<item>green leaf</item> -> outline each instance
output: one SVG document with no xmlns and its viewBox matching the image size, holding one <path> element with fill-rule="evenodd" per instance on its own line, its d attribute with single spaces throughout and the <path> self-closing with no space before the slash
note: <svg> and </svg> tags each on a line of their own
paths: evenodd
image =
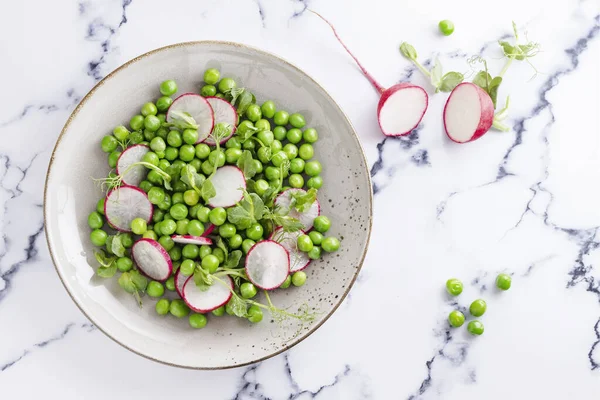
<svg viewBox="0 0 600 400">
<path fill-rule="evenodd" d="M 229 251 L 225 243 L 221 237 L 219 236 L 216 241 L 216 246 L 223 251 L 225 256 L 225 260 L 227 260 L 229 252 Z"/>
<path fill-rule="evenodd" d="M 139 272 L 140 271 L 135 270 L 131 270 L 129 273 L 131 278 L 131 280 L 138 291 L 143 292 L 145 291 L 148 284 L 148 279 Z"/>
<path fill-rule="evenodd" d="M 448 72 L 443 76 L 442 81 L 438 89 L 443 92 L 450 92 L 458 85 L 463 82 L 464 78 L 463 74 L 456 72 Z"/>
<path fill-rule="evenodd" d="M 199 265 L 195 270 L 193 275 L 194 283 L 200 290 L 204 291 L 208 290 L 211 285 L 213 284 L 213 280 L 210 274 L 202 268 Z"/>
<path fill-rule="evenodd" d="M 417 58 L 417 53 L 414 47 L 406 42 L 403 42 L 400 46 L 400 51 L 403 55 L 405 57 L 411 60 L 415 61 Z"/>
<path fill-rule="evenodd" d="M 281 226 L 285 232 L 293 232 L 304 228 L 304 225 L 295 218 L 291 217 L 286 213 L 289 211 L 278 207 L 274 212 L 265 213 L 264 219 L 270 220 L 277 226 Z"/>
<path fill-rule="evenodd" d="M 239 96 L 246 92 L 246 89 L 244 88 L 235 87 L 226 91 L 225 93 L 228 99 L 232 105 L 236 105 L 235 104 Z"/>
<path fill-rule="evenodd" d="M 436 89 L 436 91 L 439 91 L 439 88 L 442 82 L 442 79 L 443 71 L 441 63 L 437 57 L 434 64 L 434 66 L 430 72 L 430 79 L 432 84 Z"/>
<path fill-rule="evenodd" d="M 107 257 L 104 251 L 102 250 L 98 250 L 100 251 L 94 251 L 94 254 L 95 258 L 100 265 L 104 267 L 109 267 L 117 260 L 113 257 Z"/>
<path fill-rule="evenodd" d="M 271 205 L 276 197 L 278 193 L 278 188 L 277 188 L 273 186 L 269 186 L 269 187 L 262 196 L 262 201 L 263 199 L 264 204 L 268 204 Z"/>
<path fill-rule="evenodd" d="M 291 207 L 295 208 L 298 212 L 302 213 L 308 211 L 317 198 L 317 189 L 312 188 L 305 192 L 303 191 L 295 191 L 291 192 L 292 201 L 291 203 Z"/>
<path fill-rule="evenodd" d="M 132 279 L 131 274 L 130 272 L 125 272 L 123 273 L 122 273 L 118 280 L 119 285 L 123 288 L 126 292 L 131 294 L 137 291 L 136 285 L 134 283 Z"/>
<path fill-rule="evenodd" d="M 111 249 L 112 253 L 119 257 L 123 257 L 125 254 L 125 248 L 122 243 L 121 240 L 120 235 L 116 235 L 111 242 Z"/>
<path fill-rule="evenodd" d="M 201 188 L 206 179 L 203 175 L 198 174 L 193 166 L 189 164 L 184 165 L 180 171 L 181 177 L 181 181 L 188 185 L 193 189 L 199 194 L 201 194 Z"/>
<path fill-rule="evenodd" d="M 264 214 L 266 210 L 266 208 L 262 199 L 255 193 L 250 193 L 249 196 L 252 202 L 253 206 L 253 216 L 256 221 L 258 221 L 262 219 Z"/>
<path fill-rule="evenodd" d="M 496 109 L 498 91 L 499 87 L 502 82 L 502 77 L 497 76 L 491 80 L 488 92 L 492 100 L 494 107 Z"/>
<path fill-rule="evenodd" d="M 115 264 L 114 262 L 111 266 L 107 267 L 102 266 L 97 269 L 96 274 L 101 277 L 104 278 L 110 278 L 114 276 L 117 270 L 116 262 Z"/>
<path fill-rule="evenodd" d="M 237 107 L 237 111 L 240 116 L 244 115 L 247 109 L 253 102 L 253 94 L 248 91 L 244 91 L 238 98 Z"/>
<path fill-rule="evenodd" d="M 210 136 L 212 136 L 216 143 L 218 143 L 225 138 L 231 134 L 232 129 L 233 129 L 231 125 L 230 125 L 226 123 L 222 122 L 215 125 L 212 132 Z"/>
<path fill-rule="evenodd" d="M 502 48 L 505 55 L 510 57 L 511 56 L 516 55 L 515 50 L 515 49 L 509 42 L 505 41 L 499 41 L 499 44 Z"/>
<path fill-rule="evenodd" d="M 189 113 L 181 111 L 174 110 L 170 110 L 169 115 L 172 119 L 172 125 L 182 130 L 187 129 L 198 129 L 198 125 L 194 119 Z"/>
<path fill-rule="evenodd" d="M 229 222 L 235 225 L 240 229 L 246 229 L 248 228 L 257 221 L 253 217 L 253 216 L 250 212 L 240 205 L 237 205 L 228 211 L 228 218 Z"/>
<path fill-rule="evenodd" d="M 257 171 L 254 165 L 253 160 L 252 154 L 249 150 L 245 150 L 237 161 L 237 165 L 244 174 L 244 177 L 247 179 L 254 177 L 256 175 Z"/>
<path fill-rule="evenodd" d="M 207 202 L 216 195 L 216 190 L 210 179 L 206 179 L 203 183 L 201 188 L 201 192 L 200 194 L 204 200 L 206 202 Z"/>
<path fill-rule="evenodd" d="M 225 262 L 225 267 L 228 268 L 234 268 L 238 267 L 238 265 L 242 256 L 242 251 L 238 250 L 235 250 L 230 253 L 226 263 Z"/>
<path fill-rule="evenodd" d="M 233 295 L 228 304 L 228 306 L 235 316 L 242 318 L 247 318 L 248 314 L 247 310 L 249 305 L 236 294 Z"/>
<path fill-rule="evenodd" d="M 472 82 L 483 89 L 487 92 L 488 92 L 488 86 L 492 79 L 491 75 L 486 71 L 479 71 L 474 77 Z"/>
</svg>

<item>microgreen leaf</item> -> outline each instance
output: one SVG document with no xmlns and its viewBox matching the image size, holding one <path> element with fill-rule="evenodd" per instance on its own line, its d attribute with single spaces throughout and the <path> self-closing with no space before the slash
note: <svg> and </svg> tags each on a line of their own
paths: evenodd
<svg viewBox="0 0 600 400">
<path fill-rule="evenodd" d="M 201 189 L 200 194 L 206 203 L 207 202 L 216 195 L 216 190 L 210 179 L 206 179 L 203 183 Z"/>
<path fill-rule="evenodd" d="M 488 89 L 488 93 L 490 96 L 492 100 L 494 107 L 496 109 L 498 91 L 499 87 L 502 82 L 502 77 L 498 76 L 491 80 Z"/>
<path fill-rule="evenodd" d="M 244 115 L 247 109 L 253 102 L 253 94 L 247 91 L 244 91 L 238 98 L 237 107 L 237 111 L 240 116 Z"/>
<path fill-rule="evenodd" d="M 221 237 L 219 236 L 216 241 L 216 246 L 224 252 L 225 260 L 227 260 L 229 251 L 225 243 Z"/>
<path fill-rule="evenodd" d="M 188 185 L 193 189 L 199 194 L 201 194 L 201 188 L 206 179 L 203 175 L 198 174 L 193 166 L 189 164 L 187 164 L 181 168 L 180 173 L 181 177 L 181 181 Z"/>
<path fill-rule="evenodd" d="M 170 110 L 169 115 L 172 120 L 171 124 L 176 127 L 182 130 L 187 129 L 198 129 L 198 126 L 195 120 L 189 113 L 181 111 L 174 110 Z"/>
<path fill-rule="evenodd" d="M 225 92 L 226 95 L 228 100 L 229 100 L 232 105 L 236 105 L 235 104 L 239 96 L 246 92 L 245 88 L 234 87 L 226 91 Z"/>
<path fill-rule="evenodd" d="M 238 250 L 235 250 L 230 253 L 225 265 L 226 268 L 234 268 L 238 267 L 238 265 L 242 256 L 242 251 Z"/>
<path fill-rule="evenodd" d="M 232 296 L 230 300 L 227 305 L 227 306 L 235 316 L 242 318 L 248 318 L 248 303 L 241 298 L 234 292 L 232 292 Z"/>
<path fill-rule="evenodd" d="M 292 202 L 291 203 L 291 207 L 295 208 L 298 212 L 303 213 L 309 210 L 314 202 L 316 201 L 317 197 L 317 191 L 314 187 L 305 192 L 303 191 L 291 191 Z"/>
<path fill-rule="evenodd" d="M 254 165 L 253 160 L 252 154 L 249 150 L 245 150 L 237 161 L 237 165 L 243 173 L 245 178 L 248 179 L 253 177 L 256 175 L 257 171 Z"/>
<path fill-rule="evenodd" d="M 130 272 L 126 272 L 122 273 L 118 280 L 119 285 L 128 293 L 133 294 L 137 289 L 131 277 L 131 276 Z"/>
<path fill-rule="evenodd" d="M 97 275 L 104 278 L 110 278 L 114 276 L 117 270 L 116 263 L 116 257 L 106 257 L 105 252 L 101 250 L 99 251 L 95 251 L 94 255 L 97 261 L 100 265 L 96 271 Z"/>
<path fill-rule="evenodd" d="M 456 72 L 447 72 L 443 77 L 440 85 L 438 88 L 439 91 L 446 92 L 450 92 L 464 80 L 464 75 L 460 73 Z"/>
<path fill-rule="evenodd" d="M 118 235 L 114 236 L 111 242 L 111 252 L 117 256 L 122 258 L 125 254 L 125 248 L 122 243 L 120 235 L 116 234 Z"/>
<path fill-rule="evenodd" d="M 475 76 L 473 79 L 472 83 L 473 83 L 478 86 L 485 90 L 487 93 L 489 83 L 493 79 L 487 71 L 479 71 Z"/>
<path fill-rule="evenodd" d="M 102 266 L 97 268 L 96 273 L 97 275 L 103 278 L 111 278 L 115 275 L 117 268 L 116 263 L 112 263 L 110 266 L 106 267 Z"/>
<path fill-rule="evenodd" d="M 209 286 L 211 286 L 214 282 L 211 275 L 208 272 L 198 265 L 194 271 L 193 277 L 195 285 L 201 290 L 204 291 L 208 290 Z"/>
<path fill-rule="evenodd" d="M 411 45 L 406 42 L 402 42 L 400 46 L 400 50 L 403 55 L 410 60 L 416 61 L 417 57 L 417 53 L 415 48 Z"/>
<path fill-rule="evenodd" d="M 239 205 L 234 206 L 228 213 L 228 218 L 229 222 L 236 225 L 240 229 L 246 229 L 250 227 L 255 221 L 251 213 L 243 207 Z"/>
<path fill-rule="evenodd" d="M 148 284 L 148 279 L 144 276 L 138 271 L 134 269 L 130 271 L 130 273 L 131 279 L 133 283 L 138 291 L 145 292 L 146 288 Z"/>
</svg>

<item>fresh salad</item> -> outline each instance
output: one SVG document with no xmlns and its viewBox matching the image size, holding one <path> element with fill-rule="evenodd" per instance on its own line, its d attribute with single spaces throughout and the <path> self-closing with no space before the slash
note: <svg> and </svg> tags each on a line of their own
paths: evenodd
<svg viewBox="0 0 600 400">
<path fill-rule="evenodd" d="M 178 318 L 188 317 L 191 328 L 201 328 L 207 325 L 207 315 L 222 316 L 226 313 L 256 323 L 263 319 L 263 310 L 269 311 L 277 322 L 291 317 L 308 322 L 316 317 L 305 303 L 287 311 L 276 307 L 268 294 L 272 290 L 304 285 L 308 277 L 303 270 L 325 253 L 336 252 L 341 244 L 336 237 L 327 235 L 331 225 L 330 218 L 321 214 L 317 193 L 323 184 L 321 163 L 313 158 L 318 132 L 313 128 L 307 128 L 303 114 L 278 110 L 276 104 L 270 100 L 258 105 L 255 97 L 248 89 L 238 87 L 234 78 L 222 77 L 219 70 L 211 68 L 205 71 L 201 93 L 184 93 L 175 98 L 178 89 L 175 80 L 166 80 L 160 84 L 160 98 L 142 105 L 140 113 L 130 118 L 129 127 L 119 126 L 101 140 L 101 149 L 107 153 L 111 171 L 106 178 L 96 179 L 106 193 L 88 219 L 91 243 L 96 246 L 97 275 L 104 278 L 116 278 L 121 288 L 135 297 L 141 307 L 144 295 L 156 300 L 155 307 L 159 315 L 170 314 Z M 257 301 L 258 291 L 264 291 L 264 300 Z"/>
</svg>

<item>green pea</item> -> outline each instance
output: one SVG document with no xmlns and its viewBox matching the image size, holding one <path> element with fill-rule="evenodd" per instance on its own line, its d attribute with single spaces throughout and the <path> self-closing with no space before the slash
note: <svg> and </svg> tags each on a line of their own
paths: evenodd
<svg viewBox="0 0 600 400">
<path fill-rule="evenodd" d="M 212 254 L 212 250 L 210 246 L 206 245 L 202 245 L 200 248 L 199 255 L 201 259 L 203 259 L 208 255 Z"/>
<path fill-rule="evenodd" d="M 315 128 L 309 128 L 303 131 L 303 138 L 305 142 L 310 143 L 315 143 L 318 139 L 318 134 Z"/>
<path fill-rule="evenodd" d="M 160 85 L 160 93 L 164 96 L 171 96 L 177 92 L 177 85 L 175 81 L 173 80 L 164 80 Z"/>
<path fill-rule="evenodd" d="M 257 122 L 262 117 L 261 108 L 256 104 L 253 104 L 249 105 L 246 111 L 246 118 L 251 121 L 253 122 Z"/>
<path fill-rule="evenodd" d="M 187 164 L 193 167 L 195 171 L 200 171 L 201 169 L 202 161 L 196 158 L 193 159 Z"/>
<path fill-rule="evenodd" d="M 286 155 L 289 160 L 291 160 L 295 159 L 298 155 L 298 148 L 295 144 L 289 143 L 284 146 L 283 151 Z"/>
<path fill-rule="evenodd" d="M 329 218 L 325 216 L 321 215 L 321 216 L 316 217 L 313 222 L 313 225 L 316 231 L 323 233 L 327 232 L 330 228 L 331 226 L 331 222 Z"/>
<path fill-rule="evenodd" d="M 182 193 L 188 189 L 188 187 L 184 182 L 180 181 L 176 181 L 172 186 L 174 191 L 177 192 Z"/>
<path fill-rule="evenodd" d="M 208 176 L 208 175 L 212 174 L 214 167 L 214 166 L 207 160 L 202 163 L 202 168 L 201 168 L 203 173 Z"/>
<path fill-rule="evenodd" d="M 101 142 L 101 147 L 104 152 L 109 153 L 113 152 L 117 147 L 118 146 L 118 142 L 116 138 L 115 137 L 111 135 L 106 135 L 108 136 L 104 136 Z"/>
<path fill-rule="evenodd" d="M 228 164 L 236 164 L 238 160 L 241 156 L 243 152 L 242 151 L 241 149 L 233 148 L 228 148 L 225 152 L 225 159 Z"/>
<path fill-rule="evenodd" d="M 143 156 L 142 161 L 145 162 L 149 163 L 157 167 L 160 160 L 157 154 L 151 151 L 149 151 Z"/>
<path fill-rule="evenodd" d="M 207 144 L 202 143 L 195 145 L 195 151 L 196 157 L 197 157 L 202 160 L 207 159 L 211 151 L 210 148 Z"/>
<path fill-rule="evenodd" d="M 197 245 L 193 244 L 187 244 L 182 248 L 182 253 L 183 257 L 190 259 L 194 259 L 198 257 L 199 253 L 199 248 Z"/>
<path fill-rule="evenodd" d="M 244 239 L 242 245 L 242 249 L 245 255 L 246 254 L 250 251 L 249 250 L 257 243 L 253 240 L 249 239 Z"/>
<path fill-rule="evenodd" d="M 283 126 L 276 126 L 273 130 L 273 132 L 274 138 L 280 141 L 286 139 L 287 131 L 285 127 Z"/>
<path fill-rule="evenodd" d="M 165 283 L 165 285 L 166 289 L 170 291 L 174 291 L 175 289 L 174 277 L 172 276 L 170 277 L 169 277 Z"/>
<path fill-rule="evenodd" d="M 262 164 L 259 160 L 254 159 L 253 161 L 252 159 L 252 164 L 254 169 L 256 170 L 257 174 L 258 174 L 262 173 L 263 169 L 263 165 Z"/>
<path fill-rule="evenodd" d="M 198 204 L 200 196 L 199 195 L 195 190 L 188 190 L 183 193 L 183 202 L 189 206 L 193 206 L 197 204 Z"/>
<path fill-rule="evenodd" d="M 157 301 L 155 308 L 157 314 L 162 315 L 166 315 L 169 311 L 170 307 L 170 303 L 168 299 L 161 299 Z"/>
<path fill-rule="evenodd" d="M 156 137 L 156 132 L 150 129 L 144 129 L 144 131 L 143 133 L 145 141 L 141 143 L 145 144 L 149 144 L 149 143 L 152 139 Z"/>
<path fill-rule="evenodd" d="M 247 314 L 248 312 L 248 317 L 247 317 L 250 322 L 255 323 L 261 322 L 263 318 L 263 313 L 260 307 L 256 306 L 257 305 L 253 305 L 248 309 Z"/>
<path fill-rule="evenodd" d="M 238 134 L 244 134 L 248 131 L 253 130 L 254 126 L 253 122 L 248 120 L 244 120 L 239 123 L 237 131 Z"/>
<path fill-rule="evenodd" d="M 290 143 L 295 144 L 299 143 L 302 139 L 302 134 L 301 130 L 296 128 L 291 128 L 293 129 L 288 130 L 286 134 L 287 139 Z"/>
<path fill-rule="evenodd" d="M 244 141 L 243 146 L 242 144 L 243 149 L 253 151 L 251 150 L 255 150 L 256 146 L 256 143 L 253 141 L 249 140 L 245 142 Z"/>
<path fill-rule="evenodd" d="M 223 238 L 229 238 L 233 237 L 236 233 L 236 226 L 230 223 L 225 223 L 219 227 L 219 235 Z"/>
<path fill-rule="evenodd" d="M 159 209 L 155 209 L 153 213 L 153 222 L 155 223 L 159 222 L 163 220 L 165 215 L 165 212 Z"/>
<path fill-rule="evenodd" d="M 280 126 L 284 126 L 288 124 L 290 116 L 288 112 L 281 110 L 279 111 L 278 111 L 274 114 L 273 119 L 275 124 Z"/>
<path fill-rule="evenodd" d="M 179 151 L 177 148 L 171 147 L 167 147 L 165 151 L 165 158 L 170 161 L 173 161 L 177 159 L 179 155 Z"/>
<path fill-rule="evenodd" d="M 263 118 L 256 121 L 255 126 L 259 131 L 264 132 L 270 132 L 271 127 L 270 122 L 266 119 Z M 258 138 L 258 133 L 257 136 Z"/>
<path fill-rule="evenodd" d="M 438 26 L 440 31 L 444 36 L 448 36 L 452 34 L 454 31 L 454 25 L 452 21 L 448 20 L 443 20 L 439 22 Z"/>
<path fill-rule="evenodd" d="M 238 137 L 234 136 L 233 136 L 226 142 L 225 146 L 227 149 L 232 148 L 237 149 L 241 149 L 242 147 L 242 146 Z"/>
<path fill-rule="evenodd" d="M 510 289 L 511 285 L 511 280 L 512 280 L 510 276 L 506 274 L 499 274 L 496 279 L 496 286 L 500 289 L 505 291 L 506 290 Z"/>
<path fill-rule="evenodd" d="M 149 191 L 153 186 L 149 181 L 145 180 L 139 184 L 139 186 L 144 192 L 148 193 Z"/>
<path fill-rule="evenodd" d="M 96 206 L 96 211 L 102 215 L 104 215 L 104 208 L 105 198 L 100 198 L 97 203 Z"/>
<path fill-rule="evenodd" d="M 128 129 L 124 126 L 121 125 L 116 127 L 113 130 L 113 134 L 117 140 L 122 141 L 126 141 L 129 137 L 130 133 Z"/>
<path fill-rule="evenodd" d="M 172 315 L 178 318 L 182 318 L 188 315 L 190 311 L 188 306 L 187 306 L 183 300 L 179 299 L 175 299 L 171 302 L 169 310 Z"/>
<path fill-rule="evenodd" d="M 130 119 L 129 124 L 131 129 L 135 131 L 138 131 L 142 129 L 144 124 L 144 116 L 140 115 L 135 115 Z"/>
<path fill-rule="evenodd" d="M 159 137 L 156 137 L 150 141 L 150 147 L 154 152 L 165 151 L 166 149 L 166 144 L 163 138 Z"/>
<path fill-rule="evenodd" d="M 186 145 L 181 146 L 179 150 L 179 157 L 182 161 L 189 162 L 193 160 L 195 156 L 195 149 L 193 145 L 189 144 L 184 144 Z"/>
<path fill-rule="evenodd" d="M 293 174 L 288 177 L 289 185 L 293 188 L 302 188 L 304 184 L 304 178 L 299 174 Z"/>
<path fill-rule="evenodd" d="M 128 248 L 132 247 L 133 243 L 134 243 L 132 235 L 129 233 L 121 233 L 120 236 L 121 241 L 122 245 L 126 248 Z"/>
<path fill-rule="evenodd" d="M 103 226 L 104 222 L 102 215 L 97 211 L 93 211 L 95 212 L 90 213 L 88 217 L 88 225 L 93 229 L 99 229 Z"/>
<path fill-rule="evenodd" d="M 465 321 L 465 317 L 463 313 L 457 310 L 453 310 L 450 314 L 449 313 L 448 320 L 451 326 L 455 327 L 459 327 L 463 325 Z"/>
<path fill-rule="evenodd" d="M 100 229 L 94 229 L 90 234 L 90 239 L 92 243 L 96 246 L 100 247 L 105 245 L 108 235 L 106 232 Z"/>
<path fill-rule="evenodd" d="M 204 233 L 204 226 L 200 221 L 196 220 L 192 220 L 188 223 L 187 227 L 188 233 L 189 234 L 193 236 L 202 236 Z"/>
<path fill-rule="evenodd" d="M 167 136 L 167 142 L 170 146 L 175 147 L 179 147 L 182 145 L 183 141 L 181 133 L 175 130 L 171 130 Z"/>
<path fill-rule="evenodd" d="M 274 154 L 282 150 L 283 149 L 283 145 L 282 142 L 276 139 L 275 139 L 271 145 L 271 150 L 273 155 Z"/>
<path fill-rule="evenodd" d="M 278 167 L 286 161 L 288 160 L 288 157 L 286 153 L 282 151 L 279 151 L 273 155 L 271 161 L 275 167 Z"/>
<path fill-rule="evenodd" d="M 108 164 L 111 168 L 115 168 L 117 164 L 119 158 L 121 154 L 121 152 L 117 150 L 116 150 L 112 152 L 111 152 L 108 157 Z"/>
<path fill-rule="evenodd" d="M 229 240 L 229 246 L 231 249 L 235 249 L 239 248 L 242 244 L 243 243 L 243 239 L 241 235 L 239 234 L 234 234 Z"/>
<path fill-rule="evenodd" d="M 297 246 L 299 250 L 305 252 L 309 252 L 314 246 L 313 242 L 312 241 L 308 235 L 304 234 L 305 235 L 300 235 L 297 240 Z"/>
<path fill-rule="evenodd" d="M 216 316 L 223 316 L 225 313 L 225 306 L 222 306 L 212 311 L 212 314 Z"/>
<path fill-rule="evenodd" d="M 161 187 L 153 186 L 148 192 L 148 200 L 153 204 L 157 205 L 164 201 L 165 197 L 165 193 L 163 189 Z"/>
<path fill-rule="evenodd" d="M 198 131 L 195 129 L 185 129 L 182 134 L 182 138 L 185 143 L 190 145 L 194 145 L 198 140 L 199 136 Z M 195 154 L 195 148 L 194 150 L 194 156 Z"/>
<path fill-rule="evenodd" d="M 135 132 L 131 132 L 129 139 L 131 144 L 139 144 L 143 142 L 144 140 L 144 138 L 142 132 L 138 131 L 133 131 Z M 143 125 L 143 121 L 142 119 L 142 123 Z"/>
<path fill-rule="evenodd" d="M 161 297 L 164 293 L 164 287 L 160 282 L 154 281 L 150 281 L 146 289 L 146 293 L 151 297 Z"/>
<path fill-rule="evenodd" d="M 319 232 L 315 230 L 312 230 L 308 235 L 314 245 L 321 245 L 322 242 L 324 238 L 322 234 Z"/>
<path fill-rule="evenodd" d="M 324 238 L 321 244 L 322 249 L 327 252 L 334 252 L 338 250 L 340 246 L 340 243 L 338 239 L 334 237 L 327 237 L 325 238 Z"/>
<path fill-rule="evenodd" d="M 210 68 L 205 71 L 203 79 L 206 84 L 210 85 L 214 85 L 219 81 L 220 77 L 220 73 L 218 69 L 214 68 Z"/>
<path fill-rule="evenodd" d="M 214 96 L 218 98 L 224 99 L 226 98 L 224 94 L 220 93 L 218 93 Z"/>
<path fill-rule="evenodd" d="M 188 213 L 188 209 L 184 204 L 178 203 L 179 204 L 174 204 L 170 209 L 169 213 L 172 215 L 175 220 L 181 220 L 187 217 Z"/>
<path fill-rule="evenodd" d="M 300 158 L 307 160 L 311 159 L 314 155 L 314 149 L 312 145 L 308 143 L 303 143 L 300 147 L 298 151 Z"/>
<path fill-rule="evenodd" d="M 457 296 L 461 294 L 463 290 L 463 285 L 461 281 L 455 278 L 451 278 L 446 281 L 446 288 L 448 293 L 453 296 Z"/>
<path fill-rule="evenodd" d="M 150 102 L 148 102 L 143 105 L 141 109 L 141 114 L 145 117 L 150 115 L 154 116 L 157 114 L 158 110 L 155 104 Z"/>
<path fill-rule="evenodd" d="M 307 184 L 308 188 L 312 188 L 319 189 L 321 188 L 323 184 L 323 180 L 321 176 L 314 176 L 316 177 L 311 177 L 307 182 Z"/>
<path fill-rule="evenodd" d="M 487 305 L 485 301 L 481 299 L 478 299 L 474 301 L 470 304 L 469 310 L 472 316 L 478 317 L 482 316 L 485 312 L 487 308 Z"/>
<path fill-rule="evenodd" d="M 121 257 L 117 259 L 116 264 L 118 270 L 122 272 L 126 272 L 132 269 L 133 265 L 133 261 L 128 257 Z"/>
<path fill-rule="evenodd" d="M 195 264 L 193 260 L 189 259 L 185 259 L 181 262 L 180 269 L 180 273 L 184 275 L 185 276 L 191 276 L 194 272 L 195 268 Z"/>
<path fill-rule="evenodd" d="M 468 332 L 472 334 L 473 335 L 479 335 L 483 334 L 484 330 L 484 326 L 481 322 L 477 320 L 473 320 L 468 323 L 467 328 Z"/>
<path fill-rule="evenodd" d="M 274 133 L 270 131 L 270 127 L 267 127 L 266 130 L 262 130 L 258 132 L 256 136 L 265 146 L 269 146 L 273 143 L 274 139 Z M 261 121 L 266 121 L 267 123 L 269 122 L 265 120 L 261 120 L 257 122 L 257 128 Z"/>
<path fill-rule="evenodd" d="M 295 158 L 290 161 L 290 171 L 294 174 L 301 174 L 304 170 L 305 165 L 305 161 L 303 159 L 299 158 Z"/>
<path fill-rule="evenodd" d="M 224 251 L 220 248 L 216 248 L 212 250 L 212 255 L 214 255 L 219 261 L 219 263 L 223 263 L 225 260 L 225 255 Z"/>
<path fill-rule="evenodd" d="M 176 222 L 172 220 L 166 220 L 160 223 L 161 227 L 160 230 L 163 235 L 173 235 L 177 227 Z"/>
<path fill-rule="evenodd" d="M 254 189 L 256 193 L 260 196 L 261 196 L 267 191 L 269 187 L 269 183 L 265 180 L 263 179 L 259 179 L 255 181 L 254 185 Z"/>
<path fill-rule="evenodd" d="M 204 97 L 211 97 L 216 95 L 217 93 L 217 88 L 213 85 L 206 85 L 202 87 L 201 92 L 200 94 Z"/>
<path fill-rule="evenodd" d="M 235 81 L 231 78 L 223 78 L 218 84 L 218 88 L 220 92 L 224 94 L 225 93 L 230 90 L 237 87 L 237 85 Z"/>
<path fill-rule="evenodd" d="M 288 288 L 291 284 L 292 280 L 290 279 L 292 279 L 291 275 L 288 275 L 288 276 L 284 282 L 279 288 L 284 289 Z"/>
<path fill-rule="evenodd" d="M 198 218 L 198 220 L 204 223 L 210 222 L 209 221 L 209 217 L 211 210 L 210 208 L 206 207 L 202 207 L 197 211 L 196 218 Z"/>
<path fill-rule="evenodd" d="M 246 282 L 241 284 L 240 289 L 240 293 L 243 298 L 250 299 L 257 295 L 257 289 L 253 284 L 249 282 Z"/>
<path fill-rule="evenodd" d="M 187 235 L 188 233 L 188 225 L 189 221 L 186 217 L 186 219 L 179 220 L 175 223 L 177 224 L 176 233 L 179 235 Z"/>
<path fill-rule="evenodd" d="M 322 167 L 319 161 L 310 161 L 305 163 L 305 173 L 310 176 L 313 177 L 321 174 L 322 170 Z"/>
<path fill-rule="evenodd" d="M 148 230 L 141 236 L 144 238 L 155 240 L 158 238 L 156 232 L 152 230 Z"/>
<path fill-rule="evenodd" d="M 169 251 L 173 248 L 175 244 L 173 240 L 170 236 L 168 236 L 164 235 L 166 236 L 161 236 L 158 241 L 161 246 L 167 251 Z"/>
<path fill-rule="evenodd" d="M 182 256 L 182 252 L 180 247 L 173 247 L 168 253 L 170 257 L 173 261 L 178 261 L 180 260 Z"/>
<path fill-rule="evenodd" d="M 257 154 L 258 159 L 263 163 L 268 163 L 270 160 L 271 152 L 270 148 L 266 147 L 262 147 L 258 149 Z"/>
<path fill-rule="evenodd" d="M 275 114 L 276 110 L 276 107 L 274 102 L 269 100 L 264 102 L 261 107 L 261 111 L 263 115 L 267 118 L 273 118 Z"/>
<path fill-rule="evenodd" d="M 209 254 L 204 257 L 201 262 L 201 267 L 209 271 L 210 273 L 214 273 L 217 269 L 220 263 L 218 258 L 213 254 Z"/>
<path fill-rule="evenodd" d="M 304 285 L 306 281 L 307 277 L 306 273 L 303 271 L 297 271 L 292 274 L 292 276 L 291 281 L 294 286 L 299 287 Z"/>
<path fill-rule="evenodd" d="M 262 226 L 258 223 L 254 223 L 247 229 L 246 230 L 246 236 L 250 239 L 257 241 L 261 239 L 262 239 L 264 231 Z"/>
<path fill-rule="evenodd" d="M 161 121 L 154 115 L 149 115 L 145 117 L 144 122 L 144 126 L 147 131 L 154 132 L 158 131 L 158 130 L 161 126 Z"/>
<path fill-rule="evenodd" d="M 208 160 L 213 166 L 217 164 L 217 167 L 221 167 L 225 164 L 226 160 L 226 157 L 224 152 L 220 150 L 214 150 L 210 152 Z"/>
<path fill-rule="evenodd" d="M 173 101 L 170 97 L 166 96 L 161 96 L 156 102 L 156 106 L 158 111 L 164 112 L 165 111 L 169 108 Z"/>
<path fill-rule="evenodd" d="M 209 214 L 209 219 L 211 223 L 217 226 L 219 226 L 226 222 L 227 214 L 225 209 L 221 207 L 217 207 L 217 208 L 212 209 Z"/>
<path fill-rule="evenodd" d="M 299 113 L 295 113 L 289 116 L 289 123 L 295 128 L 302 128 L 307 124 L 303 115 Z"/>
<path fill-rule="evenodd" d="M 142 218 L 136 218 L 132 220 L 131 225 L 131 230 L 132 230 L 134 234 L 141 235 L 147 230 L 147 221 Z"/>
<path fill-rule="evenodd" d="M 320 258 L 321 256 L 321 247 L 315 245 L 308 253 L 308 257 L 313 260 L 316 260 Z"/>
<path fill-rule="evenodd" d="M 188 322 L 189 321 L 190 326 L 195 329 L 200 329 L 205 327 L 207 323 L 207 317 L 202 314 L 198 313 L 194 313 L 189 316 Z"/>
</svg>

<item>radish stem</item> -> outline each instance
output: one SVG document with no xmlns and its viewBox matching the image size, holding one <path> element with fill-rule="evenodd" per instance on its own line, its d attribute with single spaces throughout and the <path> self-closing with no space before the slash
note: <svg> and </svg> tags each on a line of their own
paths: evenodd
<svg viewBox="0 0 600 400">
<path fill-rule="evenodd" d="M 380 94 L 384 92 L 385 88 L 376 81 L 372 76 L 361 64 L 344 43 L 339 36 L 336 31 L 336 30 L 330 22 L 318 13 L 314 11 L 309 9 L 309 11 L 316 15 L 329 25 L 337 39 L 347 52 L 354 60 L 358 66 L 365 76 L 371 83 Z"/>
</svg>

